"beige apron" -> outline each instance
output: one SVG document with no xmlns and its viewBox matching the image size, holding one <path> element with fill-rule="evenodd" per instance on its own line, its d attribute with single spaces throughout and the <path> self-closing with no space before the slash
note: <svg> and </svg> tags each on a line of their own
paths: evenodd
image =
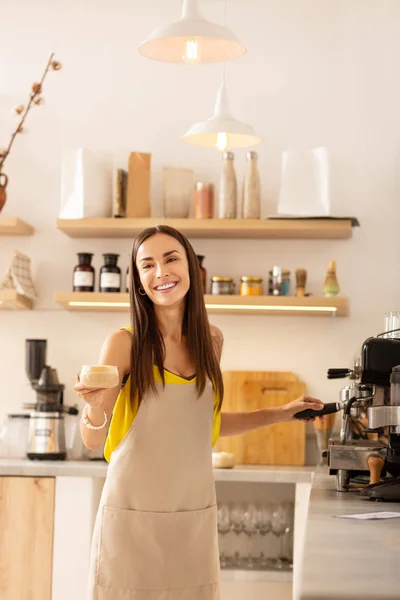
<svg viewBox="0 0 400 600">
<path fill-rule="evenodd" d="M 219 600 L 219 561 L 216 498 L 211 455 L 214 396 L 211 383 L 207 384 L 204 394 L 198 399 L 195 382 L 178 384 L 157 384 L 158 395 L 149 394 L 142 402 L 134 422 L 123 440 L 112 454 L 95 524 L 90 565 L 89 600 Z"/>
</svg>

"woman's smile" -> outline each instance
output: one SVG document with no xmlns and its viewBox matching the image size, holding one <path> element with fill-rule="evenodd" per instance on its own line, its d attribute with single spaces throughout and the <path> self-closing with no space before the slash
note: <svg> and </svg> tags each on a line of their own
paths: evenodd
<svg viewBox="0 0 400 600">
<path fill-rule="evenodd" d="M 163 284 L 160 284 L 154 287 L 154 290 L 158 292 L 163 294 L 171 292 L 178 284 L 178 283 L 179 282 L 176 281 L 172 282 L 167 282 Z"/>
</svg>

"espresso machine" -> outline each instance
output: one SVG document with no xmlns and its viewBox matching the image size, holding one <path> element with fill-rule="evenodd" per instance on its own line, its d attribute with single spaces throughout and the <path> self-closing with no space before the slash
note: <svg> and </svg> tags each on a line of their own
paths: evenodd
<svg viewBox="0 0 400 600">
<path fill-rule="evenodd" d="M 339 438 L 329 440 L 327 455 L 330 473 L 336 475 L 338 491 L 348 491 L 352 489 L 359 489 L 362 496 L 381 501 L 400 501 L 400 340 L 381 336 L 370 337 L 362 344 L 361 361 L 356 363 L 352 369 L 328 369 L 328 379 L 349 378 L 352 383 L 341 390 L 337 409 L 342 411 L 342 419 Z M 367 478 L 369 482 L 356 485 L 359 481 Z"/>
<path fill-rule="evenodd" d="M 63 398 L 64 385 L 59 383 L 56 369 L 46 364 L 47 340 L 39 339 L 26 339 L 26 373 L 36 394 L 36 403 L 24 403 L 24 408 L 30 410 L 30 420 L 28 434 L 27 455 L 29 459 L 54 460 L 64 460 L 67 454 L 66 450 L 64 416 L 65 413 L 77 415 L 79 411 L 76 407 L 68 407 L 64 405 Z"/>
</svg>

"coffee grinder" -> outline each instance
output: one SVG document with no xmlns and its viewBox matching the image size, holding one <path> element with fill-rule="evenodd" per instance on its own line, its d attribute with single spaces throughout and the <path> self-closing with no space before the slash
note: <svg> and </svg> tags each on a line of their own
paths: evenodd
<svg viewBox="0 0 400 600">
<path fill-rule="evenodd" d="M 31 459 L 52 460 L 63 460 L 67 457 L 65 438 L 65 432 L 64 413 L 77 415 L 79 411 L 76 407 L 68 407 L 64 405 L 63 400 L 64 385 L 59 383 L 56 369 L 46 364 L 47 340 L 41 339 L 26 339 L 26 373 L 36 394 L 36 403 L 24 404 L 24 408 L 31 410 L 28 437 L 27 457 Z"/>
</svg>

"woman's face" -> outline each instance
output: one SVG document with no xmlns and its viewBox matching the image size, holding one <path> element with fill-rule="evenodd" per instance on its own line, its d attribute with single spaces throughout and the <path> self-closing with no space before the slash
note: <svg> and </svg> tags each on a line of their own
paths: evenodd
<svg viewBox="0 0 400 600">
<path fill-rule="evenodd" d="M 162 306 L 170 306 L 181 302 L 187 293 L 190 285 L 188 258 L 185 249 L 175 238 L 163 233 L 157 233 L 144 241 L 137 251 L 136 264 L 142 287 L 154 304 Z"/>
</svg>

